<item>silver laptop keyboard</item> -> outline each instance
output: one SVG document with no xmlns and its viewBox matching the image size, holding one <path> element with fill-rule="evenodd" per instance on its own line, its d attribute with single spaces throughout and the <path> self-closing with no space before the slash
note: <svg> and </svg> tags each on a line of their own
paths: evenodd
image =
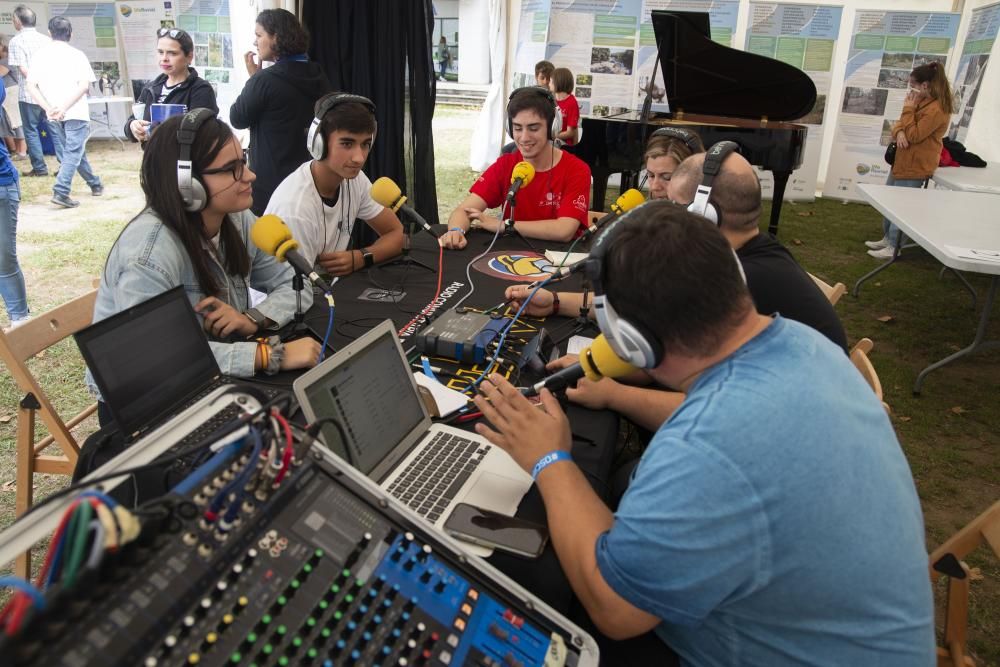
<svg viewBox="0 0 1000 667">
<path fill-rule="evenodd" d="M 390 493 L 432 522 L 436 521 L 479 465 L 490 449 L 490 445 L 447 433 L 438 431 L 433 438 L 387 488 Z"/>
</svg>

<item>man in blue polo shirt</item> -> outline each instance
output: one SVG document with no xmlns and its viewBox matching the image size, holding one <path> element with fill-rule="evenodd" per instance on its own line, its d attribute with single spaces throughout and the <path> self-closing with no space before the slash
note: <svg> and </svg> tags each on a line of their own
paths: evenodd
<svg viewBox="0 0 1000 667">
<path fill-rule="evenodd" d="M 616 513 L 612 514 L 568 456 L 572 434 L 557 401 L 545 391 L 539 411 L 498 375 L 485 382 L 476 401 L 495 430 L 481 424 L 477 429 L 533 473 L 546 506 L 553 545 L 575 592 L 599 630 L 612 640 L 636 637 L 652 630 L 689 665 L 781 665 L 788 664 L 933 666 L 933 612 L 921 511 L 909 468 L 884 409 L 840 348 L 815 331 L 791 320 L 757 314 L 726 240 L 715 226 L 666 201 L 639 206 L 609 229 L 602 276 L 608 302 L 661 351 L 649 373 L 658 383 L 686 392 L 687 398 L 657 432 L 638 465 Z"/>
</svg>

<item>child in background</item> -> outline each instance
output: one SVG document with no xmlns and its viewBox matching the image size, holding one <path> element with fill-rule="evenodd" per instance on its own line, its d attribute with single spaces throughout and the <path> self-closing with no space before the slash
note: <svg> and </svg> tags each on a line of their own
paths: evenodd
<svg viewBox="0 0 1000 667">
<path fill-rule="evenodd" d="M 550 79 L 555 68 L 552 62 L 546 60 L 542 60 L 535 64 L 535 76 L 537 85 L 548 88 Z"/>
<path fill-rule="evenodd" d="M 577 142 L 580 119 L 580 110 L 578 101 L 572 93 L 574 89 L 574 76 L 568 68 L 555 68 L 549 82 L 549 86 L 553 93 L 562 116 L 562 131 L 555 137 L 565 145 L 572 146 Z"/>
</svg>

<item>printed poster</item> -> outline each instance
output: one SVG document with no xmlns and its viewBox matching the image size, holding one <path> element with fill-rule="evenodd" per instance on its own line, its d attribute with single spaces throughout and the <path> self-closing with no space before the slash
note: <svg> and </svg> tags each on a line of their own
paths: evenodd
<svg viewBox="0 0 1000 667">
<path fill-rule="evenodd" d="M 881 11 L 857 11 L 845 75 L 843 95 L 824 188 L 824 196 L 856 201 L 862 200 L 855 190 L 858 183 L 884 183 L 891 167 L 884 160 L 885 149 L 892 139 L 891 126 L 898 120 L 909 85 L 909 75 L 914 67 L 935 60 L 946 68 L 955 43 L 960 16 L 956 13 Z"/>
<path fill-rule="evenodd" d="M 524 0 L 521 5 L 521 12 L 514 59 L 514 72 L 512 88 L 518 88 L 530 85 L 535 85 L 534 66 L 538 62 L 545 59 L 545 49 L 549 31 L 549 19 L 551 12 L 551 0 Z"/>
<path fill-rule="evenodd" d="M 200 76 L 210 83 L 215 91 L 221 118 L 227 122 L 229 109 L 243 88 L 237 82 L 234 71 L 235 63 L 231 30 L 229 0 L 176 0 L 172 3 L 176 9 L 176 26 L 191 34 L 195 47 L 195 56 L 193 64 Z"/>
<path fill-rule="evenodd" d="M 843 8 L 838 6 L 799 4 L 782 4 L 770 2 L 750 2 L 750 23 L 745 42 L 746 51 L 778 60 L 798 68 L 810 76 L 817 89 L 817 98 L 814 107 L 805 117 L 792 121 L 809 126 L 802 164 L 790 177 L 784 196 L 785 200 L 814 201 L 825 125 L 826 110 Z M 759 170 L 763 197 L 770 199 L 773 191 L 772 172 Z"/>
<path fill-rule="evenodd" d="M 956 116 L 948 133 L 952 138 L 964 143 L 978 97 L 992 49 L 1000 28 L 1000 3 L 975 8 L 972 13 L 955 77 L 952 82 L 956 100 Z"/>
<path fill-rule="evenodd" d="M 641 0 L 579 0 L 574 2 L 553 0 L 546 58 L 559 67 L 567 67 L 573 72 L 575 79 L 574 94 L 579 102 L 582 115 L 605 116 L 626 111 L 634 84 L 635 55 Z"/>
<path fill-rule="evenodd" d="M 146 84 L 160 74 L 155 51 L 157 40 L 157 31 L 162 27 L 171 25 L 167 8 L 171 4 L 170 0 L 134 0 L 118 3 L 118 22 L 132 94 L 135 99 Z"/>
</svg>

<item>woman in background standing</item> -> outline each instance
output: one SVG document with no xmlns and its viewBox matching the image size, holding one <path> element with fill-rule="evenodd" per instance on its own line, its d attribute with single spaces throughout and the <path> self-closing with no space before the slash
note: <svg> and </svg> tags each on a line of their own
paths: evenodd
<svg viewBox="0 0 1000 667">
<path fill-rule="evenodd" d="M 439 72 L 438 81 L 446 81 L 445 73 L 450 60 L 450 52 L 448 48 L 446 36 L 442 34 L 437 47 L 437 53 L 439 68 Z"/>
<path fill-rule="evenodd" d="M 938 166 L 943 145 L 942 140 L 947 131 L 953 109 L 952 91 L 941 63 L 931 62 L 913 69 L 909 81 L 909 91 L 906 97 L 899 121 L 892 127 L 892 133 L 897 145 L 896 156 L 886 183 L 894 186 L 917 188 L 923 187 Z M 892 259 L 901 243 L 901 234 L 898 228 L 884 217 L 883 222 L 883 238 L 878 241 L 867 241 L 870 256 L 880 259 Z"/>
<path fill-rule="evenodd" d="M 237 129 L 250 129 L 249 157 L 257 177 L 253 185 L 253 213 L 262 215 L 274 190 L 292 172 L 311 158 L 306 145 L 307 130 L 312 121 L 315 102 L 330 90 L 330 84 L 321 66 L 307 57 L 309 35 L 294 15 L 283 9 L 269 9 L 261 12 L 256 19 L 254 44 L 258 53 L 247 52 L 244 57 L 250 78 L 230 110 L 230 123 Z M 262 67 L 264 61 L 274 62 L 270 67 Z"/>
<path fill-rule="evenodd" d="M 124 135 L 131 140 L 143 142 L 148 140 L 152 104 L 184 104 L 188 109 L 205 108 L 218 112 L 215 93 L 210 83 L 200 77 L 191 65 L 194 57 L 194 45 L 190 34 L 183 30 L 166 27 L 157 31 L 156 59 L 162 73 L 146 85 L 140 93 L 137 103 L 145 106 L 141 118 L 129 117 L 124 128 Z"/>
</svg>

